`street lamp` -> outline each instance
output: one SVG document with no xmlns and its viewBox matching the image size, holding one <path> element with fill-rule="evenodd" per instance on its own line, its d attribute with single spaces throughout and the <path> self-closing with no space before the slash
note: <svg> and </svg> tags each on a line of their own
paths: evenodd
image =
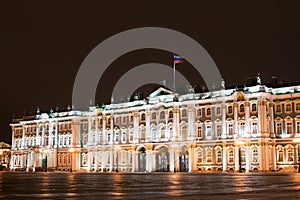
<svg viewBox="0 0 300 200">
<path fill-rule="evenodd" d="M 76 150 L 73 148 L 69 148 L 69 150 L 68 150 L 70 154 L 70 159 L 71 157 L 70 162 L 70 172 L 72 172 L 72 168 L 73 160 L 72 162 L 73 158 L 72 160 L 73 154 L 73 152 Z"/>
<path fill-rule="evenodd" d="M 241 151 L 241 146 L 244 145 L 244 141 L 239 140 L 234 143 L 238 146 L 239 150 L 238 148 L 239 152 L 238 150 L 239 158 L 238 156 L 239 169 L 239 173 L 242 173 L 242 166 Z"/>
<path fill-rule="evenodd" d="M 298 143 L 298 173 L 300 173 L 300 151 L 299 153 L 300 149 L 300 138 L 297 138 L 293 139 L 293 142 Z"/>
</svg>

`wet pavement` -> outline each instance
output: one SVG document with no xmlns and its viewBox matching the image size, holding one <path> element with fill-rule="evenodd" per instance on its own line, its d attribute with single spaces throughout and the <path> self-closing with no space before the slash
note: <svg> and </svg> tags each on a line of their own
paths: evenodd
<svg viewBox="0 0 300 200">
<path fill-rule="evenodd" d="M 288 198 L 293 199 L 300 198 L 300 173 L 251 173 L 247 174 L 231 173 L 172 173 L 130 174 L 116 173 L 112 174 L 106 173 L 81 173 L 47 172 L 28 173 L 22 172 L 0 172 L 0 198 L 3 199 L 160 199 L 164 198 L 181 199 L 283 199 Z"/>
</svg>

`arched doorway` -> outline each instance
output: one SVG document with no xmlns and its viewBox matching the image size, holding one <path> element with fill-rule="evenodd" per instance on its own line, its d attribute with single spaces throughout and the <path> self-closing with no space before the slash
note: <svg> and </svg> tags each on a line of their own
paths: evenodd
<svg viewBox="0 0 300 200">
<path fill-rule="evenodd" d="M 182 172 L 188 172 L 189 170 L 189 155 L 188 150 L 186 146 L 184 146 L 181 151 L 179 155 L 179 171 Z"/>
<path fill-rule="evenodd" d="M 143 172 L 146 171 L 146 149 L 143 147 L 141 147 L 138 151 L 138 170 L 139 172 Z"/>
<path fill-rule="evenodd" d="M 158 151 L 156 155 L 156 171 L 161 172 L 168 172 L 169 170 L 169 152 L 167 147 L 161 147 Z"/>
</svg>

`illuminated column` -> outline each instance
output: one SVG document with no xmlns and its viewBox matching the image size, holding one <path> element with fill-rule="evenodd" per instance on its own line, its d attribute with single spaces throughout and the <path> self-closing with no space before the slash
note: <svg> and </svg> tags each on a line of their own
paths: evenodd
<svg viewBox="0 0 300 200">
<path fill-rule="evenodd" d="M 188 110 L 188 136 L 189 140 L 192 140 L 194 138 L 195 134 L 195 110 L 190 108 Z"/>
<path fill-rule="evenodd" d="M 239 172 L 239 159 L 240 157 L 239 152 L 239 147 L 240 149 L 239 145 L 235 145 L 234 147 L 235 151 L 234 159 L 235 157 L 234 161 L 235 159 L 235 172 Z"/>
<path fill-rule="evenodd" d="M 175 150 L 177 147 L 177 145 L 172 145 L 171 143 L 169 155 L 170 157 L 170 172 L 174 172 L 175 170 L 175 159 L 176 161 L 175 156 Z"/>
<path fill-rule="evenodd" d="M 49 135 L 48 140 L 48 144 L 51 148 L 53 145 L 53 134 L 52 136 L 53 130 L 53 123 L 50 123 L 49 126 L 49 132 L 48 136 Z"/>
<path fill-rule="evenodd" d="M 72 136 L 72 147 L 78 147 L 79 149 L 80 145 L 80 120 L 76 119 L 73 119 L 72 122 L 71 132 Z"/>
<path fill-rule="evenodd" d="M 226 104 L 224 103 L 223 102 L 221 106 L 222 108 L 222 133 L 221 138 L 226 138 L 227 136 L 226 131 L 227 133 L 226 128 Z"/>
<path fill-rule="evenodd" d="M 245 144 L 246 148 L 245 156 L 246 166 L 246 172 L 249 172 L 250 170 L 250 143 L 248 142 Z"/>
<path fill-rule="evenodd" d="M 179 160 L 179 155 L 180 151 L 177 147 L 177 149 L 175 149 L 175 170 L 178 171 L 179 171 L 179 167 L 180 169 L 179 165 L 180 167 L 179 163 L 180 165 Z"/>
<path fill-rule="evenodd" d="M 36 144 L 34 145 L 40 145 L 40 141 L 39 130 L 39 124 L 37 124 L 36 127 L 36 142 L 35 140 Z"/>
<path fill-rule="evenodd" d="M 88 152 L 88 157 L 87 162 L 88 166 L 87 167 L 87 171 L 90 172 L 91 170 L 91 159 L 92 153 L 89 149 Z"/>
<path fill-rule="evenodd" d="M 276 153 L 276 144 L 275 140 L 273 140 L 272 145 L 272 170 L 275 171 L 277 170 L 277 166 Z"/>
<path fill-rule="evenodd" d="M 149 142 L 151 139 L 151 129 L 150 125 L 151 117 L 149 112 L 146 112 L 146 141 L 144 142 Z"/>
<path fill-rule="evenodd" d="M 222 143 L 222 164 L 223 172 L 226 172 L 227 170 L 227 148 L 225 143 Z"/>
<path fill-rule="evenodd" d="M 189 157 L 188 155 L 189 161 L 189 172 L 193 172 L 191 171 L 195 168 L 193 168 L 194 162 L 194 153 L 195 145 L 191 144 L 190 144 L 188 148 Z"/>
<path fill-rule="evenodd" d="M 94 161 L 95 159 L 94 168 L 94 172 L 97 172 L 98 168 L 98 152 L 96 151 L 94 155 Z"/>
<path fill-rule="evenodd" d="M 173 109 L 173 135 L 171 139 L 171 141 L 177 141 L 178 139 L 178 130 L 177 121 L 178 109 Z"/>
<path fill-rule="evenodd" d="M 250 136 L 250 104 L 249 102 L 245 102 L 245 134 L 246 132 L 245 136 L 248 137 Z"/>
<path fill-rule="evenodd" d="M 88 122 L 88 145 L 91 145 L 92 141 L 92 136 L 91 133 L 92 135 L 91 131 L 92 121 L 91 123 L 91 118 L 89 115 Z"/>
<path fill-rule="evenodd" d="M 238 133 L 238 103 L 235 103 L 233 104 L 234 108 L 234 118 L 233 127 L 234 125 L 233 129 L 234 127 L 234 138 L 240 137 L 240 135 Z"/>
<path fill-rule="evenodd" d="M 270 120 L 269 124 L 270 128 L 270 137 L 274 138 L 275 137 L 274 130 L 274 115 L 273 108 L 274 104 L 273 103 L 269 103 L 269 110 Z"/>
<path fill-rule="evenodd" d="M 12 151 L 11 153 L 10 166 L 10 170 L 13 170 L 14 168 L 15 156 Z"/>
<path fill-rule="evenodd" d="M 106 116 L 103 116 L 102 119 L 102 135 L 103 139 L 102 137 L 102 143 L 103 145 L 107 143 L 105 142 L 109 142 L 107 141 L 106 130 Z"/>
<path fill-rule="evenodd" d="M 57 148 L 58 146 L 58 123 L 57 122 L 53 125 L 56 127 L 55 130 L 55 143 L 54 147 Z"/>
<path fill-rule="evenodd" d="M 99 121 L 97 115 L 95 117 L 95 139 L 96 145 L 99 145 L 99 128 L 98 130 Z"/>
<path fill-rule="evenodd" d="M 22 143 L 21 148 L 24 149 L 25 147 L 25 138 L 26 126 L 23 127 L 22 138 Z"/>
<path fill-rule="evenodd" d="M 132 153 L 132 172 L 135 172 L 136 170 L 136 152 L 134 148 L 133 147 L 131 151 Z"/>
<path fill-rule="evenodd" d="M 109 154 L 110 158 L 110 162 L 109 171 L 112 172 L 113 171 L 114 163 L 114 154 L 113 156 L 114 153 L 112 148 L 110 151 L 110 156 Z"/>
<path fill-rule="evenodd" d="M 263 140 L 260 140 L 258 143 L 259 148 L 258 146 L 259 155 L 258 153 L 259 157 L 259 170 L 261 171 L 265 171 L 265 170 L 264 166 L 265 168 L 264 161 L 265 163 L 264 150 L 264 144 Z"/>
<path fill-rule="evenodd" d="M 134 113 L 133 118 L 133 122 L 134 130 L 133 137 L 134 143 L 138 143 L 139 141 L 139 115 L 138 113 Z"/>
<path fill-rule="evenodd" d="M 260 130 L 261 136 L 265 138 L 269 137 L 269 133 L 267 133 L 267 110 L 266 112 L 267 100 L 266 102 L 265 100 L 261 102 L 261 113 L 260 126 Z"/>
<path fill-rule="evenodd" d="M 113 144 L 114 142 L 114 126 L 113 117 L 111 114 L 110 119 L 110 129 L 111 135 L 110 140 L 110 144 Z"/>
<path fill-rule="evenodd" d="M 153 150 L 152 153 L 152 171 L 155 172 L 156 170 L 156 154 L 157 152 Z"/>
<path fill-rule="evenodd" d="M 152 170 L 152 145 L 147 145 L 146 148 L 146 170 L 147 172 L 151 172 Z"/>
</svg>

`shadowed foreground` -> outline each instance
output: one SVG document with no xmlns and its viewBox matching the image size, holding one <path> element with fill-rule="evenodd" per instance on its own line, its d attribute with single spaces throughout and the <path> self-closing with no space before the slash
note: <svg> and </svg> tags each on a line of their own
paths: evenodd
<svg viewBox="0 0 300 200">
<path fill-rule="evenodd" d="M 213 174 L 193 173 L 164 173 L 142 174 L 121 174 L 85 173 L 44 173 L 0 172 L 0 199 L 69 199 L 105 199 L 151 199 L 171 197 L 173 199 L 215 199 L 219 198 L 224 199 L 271 199 L 300 198 L 300 174 L 296 173 L 285 174 L 281 173 L 261 173 L 241 174 L 211 173 Z"/>
</svg>

